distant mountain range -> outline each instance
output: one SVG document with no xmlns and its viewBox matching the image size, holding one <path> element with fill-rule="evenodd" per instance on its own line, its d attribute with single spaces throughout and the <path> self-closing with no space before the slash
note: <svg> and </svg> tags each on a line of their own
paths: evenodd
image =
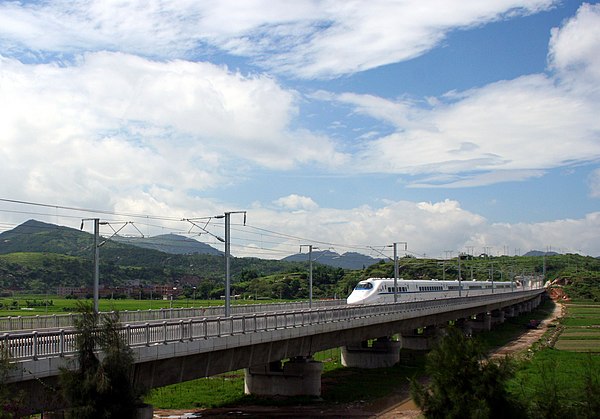
<svg viewBox="0 0 600 419">
<path fill-rule="evenodd" d="M 185 255 L 194 254 L 223 255 L 224 253 L 206 244 L 187 237 L 174 234 L 167 234 L 149 237 L 128 237 L 116 236 L 111 239 L 119 243 L 131 245 L 142 248 L 151 249 L 171 254 L 181 254 Z"/>
<path fill-rule="evenodd" d="M 93 236 L 88 233 L 75 229 L 42 222 L 35 220 L 30 220 L 12 229 L 0 234 L 0 254 L 6 254 L 18 252 L 42 252 L 62 254 L 74 256 L 88 255 L 91 251 L 93 244 Z"/>
<path fill-rule="evenodd" d="M 551 251 L 546 252 L 537 250 L 532 250 L 522 255 L 525 256 L 545 256 L 543 255 L 550 256 L 554 256 L 559 255 L 559 253 Z"/>
<path fill-rule="evenodd" d="M 6 254 L 18 252 L 44 252 L 87 257 L 91 253 L 93 244 L 93 235 L 76 229 L 56 225 L 35 220 L 30 220 L 9 231 L 0 233 L 0 254 Z M 197 240 L 175 234 L 167 234 L 150 237 L 130 237 L 114 236 L 103 248 L 102 252 L 106 254 L 118 253 L 120 258 L 136 259 L 161 258 L 158 253 L 154 254 L 149 252 L 160 252 L 173 255 L 205 255 L 222 256 L 223 252 Z M 353 270 L 360 269 L 373 265 L 381 260 L 355 252 L 349 252 L 341 254 L 328 250 L 311 252 L 313 262 L 333 267 Z M 308 252 L 288 256 L 280 260 L 288 262 L 308 262 Z M 555 252 L 545 252 L 533 249 L 522 256 L 552 256 L 559 254 Z"/>
<path fill-rule="evenodd" d="M 335 252 L 327 250 L 323 251 L 312 251 L 312 258 L 313 262 L 338 268 L 349 269 L 361 269 L 379 262 L 379 260 L 359 253 L 351 252 L 347 252 L 341 255 Z M 304 262 L 308 261 L 309 257 L 308 253 L 299 253 L 283 258 L 282 261 Z"/>
<path fill-rule="evenodd" d="M 0 254 L 5 254 L 17 252 L 44 252 L 80 256 L 90 254 L 93 244 L 93 235 L 79 230 L 33 220 L 29 220 L 13 229 L 0 234 Z M 173 234 L 168 234 L 151 237 L 127 237 L 113 236 L 104 248 L 124 248 L 122 246 L 146 249 L 170 254 L 183 255 L 197 254 L 216 255 L 222 255 L 222 252 L 206 244 L 190 238 Z"/>
<path fill-rule="evenodd" d="M 93 235 L 76 229 L 33 220 L 29 220 L 13 229 L 0 234 L 0 254 L 5 254 L 19 252 L 41 252 L 54 253 L 77 256 L 88 256 L 92 252 L 93 240 Z M 197 240 L 175 234 L 166 234 L 150 237 L 129 237 L 115 236 L 103 246 L 102 253 L 111 255 L 122 250 L 119 257 L 123 259 L 125 253 L 132 261 L 136 258 L 146 259 L 151 255 L 143 254 L 133 249 L 142 249 L 176 255 L 210 255 L 221 256 L 223 252 Z M 375 264 L 380 260 L 359 253 L 349 252 L 342 254 L 326 250 L 313 252 L 312 257 L 313 262 L 338 268 L 349 269 L 360 269 Z M 308 253 L 299 253 L 280 260 L 287 262 L 308 262 Z"/>
</svg>

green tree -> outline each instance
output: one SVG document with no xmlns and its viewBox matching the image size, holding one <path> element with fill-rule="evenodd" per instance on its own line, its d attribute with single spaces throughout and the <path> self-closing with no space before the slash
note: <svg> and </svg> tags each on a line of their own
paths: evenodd
<svg viewBox="0 0 600 419">
<path fill-rule="evenodd" d="M 0 419 L 19 418 L 24 416 L 25 410 L 23 404 L 23 395 L 21 391 L 15 394 L 10 390 L 6 384 L 6 380 L 11 370 L 16 367 L 10 362 L 10 355 L 4 348 L 0 346 Z"/>
<path fill-rule="evenodd" d="M 422 385 L 415 380 L 411 381 L 411 394 L 416 404 L 420 407 L 427 418 L 463 419 L 468 418 L 518 418 L 526 416 L 519 400 L 510 394 L 507 389 L 507 381 L 514 376 L 513 364 L 507 357 L 496 363 L 486 358 L 480 346 L 475 340 L 465 337 L 458 328 L 448 328 L 448 334 L 441 339 L 436 347 L 427 355 L 426 372 L 431 382 L 427 385 Z"/>
<path fill-rule="evenodd" d="M 128 418 L 135 417 L 136 407 L 139 403 L 142 393 L 135 389 L 131 378 L 133 369 L 133 353 L 123 340 L 119 332 L 118 313 L 102 317 L 102 324 L 99 325 L 99 315 L 93 312 L 91 304 L 85 302 L 81 302 L 77 304 L 81 315 L 76 323 L 78 333 L 76 342 L 78 351 L 77 356 L 77 368 L 71 370 L 66 368 L 61 371 L 60 380 L 62 392 L 69 405 L 69 414 L 74 418 Z M 102 350 L 104 357 L 100 360 L 95 349 Z"/>
</svg>

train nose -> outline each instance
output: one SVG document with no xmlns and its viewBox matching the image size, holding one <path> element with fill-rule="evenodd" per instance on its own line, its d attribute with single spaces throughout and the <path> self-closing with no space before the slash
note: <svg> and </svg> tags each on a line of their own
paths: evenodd
<svg viewBox="0 0 600 419">
<path fill-rule="evenodd" d="M 347 299 L 347 304 L 360 304 L 362 299 L 360 295 L 356 295 L 358 294 L 354 292 L 350 294 Z"/>
</svg>

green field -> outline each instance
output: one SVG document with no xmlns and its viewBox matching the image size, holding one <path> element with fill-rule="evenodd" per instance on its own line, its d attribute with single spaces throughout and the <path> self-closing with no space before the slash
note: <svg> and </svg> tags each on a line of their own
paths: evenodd
<svg viewBox="0 0 600 419">
<path fill-rule="evenodd" d="M 580 417 L 587 418 L 598 417 L 600 386 L 600 305 L 587 303 L 568 304 L 565 317 L 560 320 L 560 325 L 557 330 L 560 334 L 553 347 L 542 345 L 543 349 L 533 352 L 531 359 L 522 363 L 515 378 L 511 382 L 511 391 L 518 394 L 528 403 L 530 412 L 534 417 L 551 417 L 555 418 Z M 540 342 L 551 341 L 550 336 L 546 335 Z"/>
<path fill-rule="evenodd" d="M 596 305 L 592 305 L 587 302 L 582 304 L 567 304 L 567 315 L 561 322 L 564 329 L 555 345 L 556 349 L 575 352 L 585 352 L 600 353 L 600 304 Z"/>
<path fill-rule="evenodd" d="M 14 297 L 0 297 L 0 317 L 17 316 L 49 315 L 54 314 L 65 314 L 77 311 L 77 302 L 83 300 L 71 299 L 66 299 L 61 297 L 49 295 L 30 295 L 21 295 Z M 168 300 L 151 300 L 147 299 L 143 300 L 129 299 L 99 299 L 99 311 L 130 311 L 156 309 L 181 308 L 201 307 L 224 306 L 223 300 L 205 300 L 181 298 L 177 298 L 172 301 Z M 259 303 L 264 304 L 281 302 L 281 300 L 232 300 L 231 305 Z M 92 302 L 91 298 L 82 301 Z"/>
<path fill-rule="evenodd" d="M 423 374 L 423 355 L 418 356 L 408 365 L 400 363 L 390 368 L 370 369 L 348 368 L 342 366 L 340 362 L 340 348 L 335 348 L 315 354 L 314 359 L 324 362 L 322 381 L 322 396 L 319 403 L 351 403 L 360 400 L 367 402 L 389 395 L 395 388 L 407 387 L 409 378 Z M 273 398 L 265 398 L 244 395 L 244 371 L 240 370 L 216 376 L 181 383 L 152 390 L 144 401 L 159 409 L 190 409 L 253 404 L 274 405 L 314 404 L 316 399 L 309 397 Z"/>
</svg>

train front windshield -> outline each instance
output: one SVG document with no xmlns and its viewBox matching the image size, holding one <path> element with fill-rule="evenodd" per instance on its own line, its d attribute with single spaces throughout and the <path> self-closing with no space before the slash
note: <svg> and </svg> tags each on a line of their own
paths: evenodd
<svg viewBox="0 0 600 419">
<path fill-rule="evenodd" d="M 365 283 L 360 282 L 356 285 L 355 290 L 369 290 L 373 288 L 373 285 L 374 284 L 365 282 Z"/>
</svg>

